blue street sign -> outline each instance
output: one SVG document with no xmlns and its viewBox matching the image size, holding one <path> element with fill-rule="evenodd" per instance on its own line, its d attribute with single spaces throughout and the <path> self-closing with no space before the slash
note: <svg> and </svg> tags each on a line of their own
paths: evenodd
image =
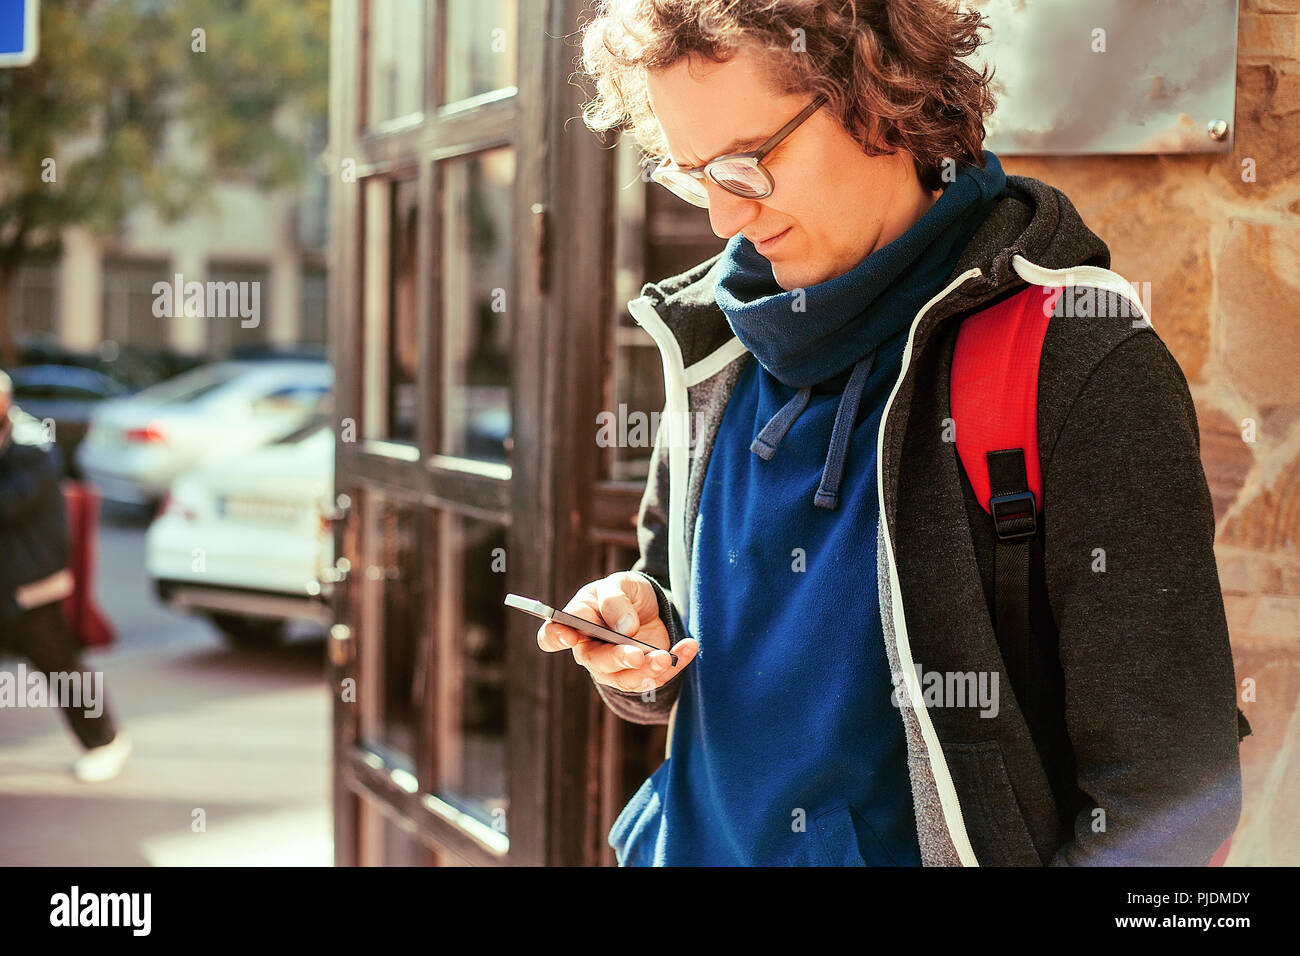
<svg viewBox="0 0 1300 956">
<path fill-rule="evenodd" d="M 25 66 L 33 62 L 37 55 L 38 0 L 0 0 L 0 66 Z"/>
</svg>

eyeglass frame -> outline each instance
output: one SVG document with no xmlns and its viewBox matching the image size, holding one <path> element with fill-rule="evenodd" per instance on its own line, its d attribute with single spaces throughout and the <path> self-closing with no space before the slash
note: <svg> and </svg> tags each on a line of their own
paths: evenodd
<svg viewBox="0 0 1300 956">
<path fill-rule="evenodd" d="M 702 203 L 679 192 L 666 182 L 662 174 L 666 170 L 687 174 L 701 181 L 707 179 L 733 195 L 746 199 L 756 200 L 770 197 L 775 189 L 774 179 L 762 162 L 763 158 L 829 100 L 825 93 L 819 95 L 797 115 L 775 133 L 756 150 L 718 156 L 702 166 L 690 168 L 673 165 L 667 155 L 650 174 L 651 179 L 685 201 L 702 208 L 708 208 L 707 192 Z M 753 166 L 767 183 L 767 190 L 762 196 L 751 196 L 738 193 L 708 175 L 709 169 L 718 163 L 738 161 L 752 162 Z"/>
</svg>

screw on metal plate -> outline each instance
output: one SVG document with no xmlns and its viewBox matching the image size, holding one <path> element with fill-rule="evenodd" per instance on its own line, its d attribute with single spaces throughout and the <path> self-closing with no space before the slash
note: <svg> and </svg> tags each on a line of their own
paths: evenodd
<svg viewBox="0 0 1300 956">
<path fill-rule="evenodd" d="M 1223 141 L 1227 138 L 1229 127 L 1227 121 L 1220 119 L 1209 121 L 1207 128 L 1210 136 L 1214 141 Z"/>
</svg>

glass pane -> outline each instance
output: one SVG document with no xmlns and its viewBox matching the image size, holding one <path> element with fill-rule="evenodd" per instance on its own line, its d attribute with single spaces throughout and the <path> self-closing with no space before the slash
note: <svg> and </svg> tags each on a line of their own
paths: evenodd
<svg viewBox="0 0 1300 956">
<path fill-rule="evenodd" d="M 414 179 L 395 181 L 392 186 L 390 215 L 391 233 L 389 272 L 389 356 L 387 408 L 387 439 L 414 442 L 416 438 L 418 351 L 418 326 L 416 312 L 416 252 L 418 232 L 418 182 Z"/>
<path fill-rule="evenodd" d="M 363 707 L 361 733 L 364 746 L 384 752 L 388 760 L 413 772 L 416 764 L 418 716 L 424 700 L 425 674 L 420 639 L 426 632 L 423 617 L 425 564 L 420 546 L 427 509 L 374 494 L 367 496 L 368 527 L 363 553 L 365 587 L 372 594 L 368 604 L 378 612 L 370 617 L 366 633 L 367 651 L 363 653 L 361 683 Z M 379 701 L 365 700 L 366 692 L 379 696 Z"/>
<path fill-rule="evenodd" d="M 425 848 L 418 837 L 399 826 L 380 809 L 378 801 L 373 797 L 359 801 L 358 838 L 358 865 L 365 867 L 412 867 L 433 865 L 434 860 L 433 854 Z"/>
<path fill-rule="evenodd" d="M 505 530 L 502 526 L 445 512 L 440 514 L 437 566 L 438 579 L 437 670 L 438 701 L 437 734 L 437 769 L 438 795 L 502 833 L 507 833 L 505 659 Z"/>
<path fill-rule="evenodd" d="M 643 480 L 647 478 L 654 437 L 654 428 L 663 412 L 665 398 L 661 357 L 652 338 L 626 313 L 616 327 L 614 384 L 615 404 L 608 419 L 609 427 L 597 435 L 597 444 L 608 445 L 613 455 L 609 476 L 615 480 Z"/>
<path fill-rule="evenodd" d="M 421 112 L 423 108 L 425 4 L 420 0 L 370 0 L 368 24 L 369 36 L 367 83 L 367 124 L 371 126 L 400 117 Z"/>
<path fill-rule="evenodd" d="M 445 454 L 506 463 L 511 431 L 509 403 L 509 339 L 512 331 L 507 293 L 511 286 L 511 219 L 515 158 L 512 148 L 502 148 L 443 163 L 442 172 L 444 178 L 442 214 L 442 349 L 440 450 Z"/>
<path fill-rule="evenodd" d="M 383 859 L 382 865 L 388 867 L 421 867 L 429 865 L 429 853 L 417 837 L 394 824 L 389 818 L 385 817 L 383 822 L 384 836 Z"/>
<path fill-rule="evenodd" d="M 446 69 L 444 102 L 449 102 L 516 85 L 517 39 L 517 0 L 447 0 L 444 60 Z"/>
</svg>

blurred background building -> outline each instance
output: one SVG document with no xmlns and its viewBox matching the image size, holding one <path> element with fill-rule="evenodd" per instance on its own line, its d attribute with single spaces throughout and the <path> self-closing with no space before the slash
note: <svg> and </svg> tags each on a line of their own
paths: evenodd
<svg viewBox="0 0 1300 956">
<path fill-rule="evenodd" d="M 10 292 L 10 308 L 20 349 L 34 355 L 62 350 L 100 355 L 106 359 L 125 352 L 173 352 L 200 360 L 226 357 L 235 345 L 314 346 L 324 352 L 326 321 L 326 284 L 327 202 L 324 175 L 309 165 L 306 182 L 297 189 L 272 196 L 237 182 L 216 184 L 218 215 L 197 215 L 172 225 L 162 224 L 147 207 L 133 211 L 117 239 L 102 240 L 75 226 L 61 232 L 62 253 L 22 263 Z M 230 325 L 184 317 L 158 318 L 152 315 L 153 284 L 177 273 L 195 281 L 256 281 L 262 286 L 262 319 L 256 329 L 242 329 L 237 337 Z"/>
<path fill-rule="evenodd" d="M 8 150 L 0 281 L 5 349 L 13 347 L 24 362 L 76 359 L 137 388 L 197 362 L 264 350 L 300 347 L 324 355 L 328 210 L 327 174 L 320 161 L 327 137 L 326 99 L 328 2 L 299 3 L 280 10 L 258 4 L 216 8 L 198 1 L 163 4 L 145 0 L 106 4 L 85 0 L 54 0 L 41 5 L 41 53 L 30 67 L 0 72 L 0 109 Z M 261 321 L 237 329 L 216 317 L 156 314 L 154 284 L 180 274 L 185 282 L 257 282 Z M 314 32 L 320 46 L 302 46 Z"/>
</svg>

